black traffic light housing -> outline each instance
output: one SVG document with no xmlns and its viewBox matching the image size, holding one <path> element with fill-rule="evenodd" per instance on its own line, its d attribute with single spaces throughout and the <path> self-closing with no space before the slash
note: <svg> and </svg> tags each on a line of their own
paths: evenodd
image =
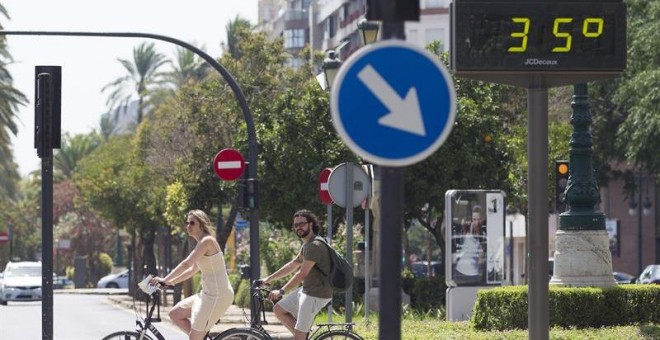
<svg viewBox="0 0 660 340">
<path fill-rule="evenodd" d="M 250 165 L 249 162 L 245 162 L 245 167 L 244 171 L 243 176 L 239 182 L 238 187 L 238 197 L 237 199 L 239 208 L 246 209 L 254 209 L 258 208 L 258 182 L 254 179 L 249 177 L 249 169 Z"/>
<path fill-rule="evenodd" d="M 570 165 L 569 161 L 563 160 L 556 160 L 555 163 L 555 187 L 556 209 L 559 213 L 565 211 L 566 205 L 564 201 L 565 197 L 565 193 L 567 186 L 570 173 Z"/>
<path fill-rule="evenodd" d="M 419 21 L 420 13 L 420 0 L 367 0 L 367 12 L 366 16 L 368 21 Z"/>
<path fill-rule="evenodd" d="M 61 66 L 35 66 L 35 146 L 39 158 L 50 157 L 52 148 L 60 149 L 61 145 Z"/>
</svg>

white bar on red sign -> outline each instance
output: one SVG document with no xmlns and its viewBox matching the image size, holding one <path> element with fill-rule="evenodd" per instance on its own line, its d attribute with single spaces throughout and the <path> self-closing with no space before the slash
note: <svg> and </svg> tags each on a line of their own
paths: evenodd
<svg viewBox="0 0 660 340">
<path fill-rule="evenodd" d="M 217 168 L 220 169 L 237 169 L 241 168 L 241 162 L 239 161 L 226 161 L 224 162 L 218 162 L 217 164 Z"/>
<path fill-rule="evenodd" d="M 320 186 L 320 190 L 327 191 L 328 189 L 328 184 L 326 181 L 325 183 L 321 183 Z"/>
</svg>

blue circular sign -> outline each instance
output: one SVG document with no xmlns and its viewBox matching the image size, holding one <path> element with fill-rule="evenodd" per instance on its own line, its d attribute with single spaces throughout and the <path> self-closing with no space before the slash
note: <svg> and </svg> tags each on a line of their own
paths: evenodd
<svg viewBox="0 0 660 340">
<path fill-rule="evenodd" d="M 456 113 L 456 95 L 451 76 L 437 57 L 425 50 L 399 40 L 386 40 L 367 46 L 359 50 L 342 65 L 333 84 L 331 92 L 331 110 L 334 127 L 344 142 L 357 154 L 369 161 L 383 166 L 404 166 L 416 163 L 426 158 L 438 149 L 447 138 L 453 126 Z"/>
</svg>

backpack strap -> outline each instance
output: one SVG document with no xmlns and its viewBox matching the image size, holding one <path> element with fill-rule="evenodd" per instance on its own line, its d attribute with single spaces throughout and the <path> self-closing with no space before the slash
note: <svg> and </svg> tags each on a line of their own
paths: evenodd
<svg viewBox="0 0 660 340">
<path fill-rule="evenodd" d="M 332 267 L 332 260 L 330 252 L 331 251 L 330 246 L 326 240 L 322 237 L 320 236 L 316 236 L 314 240 L 317 240 L 321 242 L 325 245 L 327 249 L 331 267 Z M 316 268 L 320 272 L 327 278 L 329 274 L 324 272 L 321 269 L 318 265 L 319 264 L 315 264 L 314 268 Z"/>
</svg>

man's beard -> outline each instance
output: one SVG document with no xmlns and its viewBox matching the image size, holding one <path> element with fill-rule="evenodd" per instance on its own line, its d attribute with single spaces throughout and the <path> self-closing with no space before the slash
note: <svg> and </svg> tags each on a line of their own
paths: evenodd
<svg viewBox="0 0 660 340">
<path fill-rule="evenodd" d="M 301 230 L 301 231 L 297 233 L 300 238 L 304 238 L 310 233 L 310 229 L 309 228 L 307 229 Z"/>
</svg>

